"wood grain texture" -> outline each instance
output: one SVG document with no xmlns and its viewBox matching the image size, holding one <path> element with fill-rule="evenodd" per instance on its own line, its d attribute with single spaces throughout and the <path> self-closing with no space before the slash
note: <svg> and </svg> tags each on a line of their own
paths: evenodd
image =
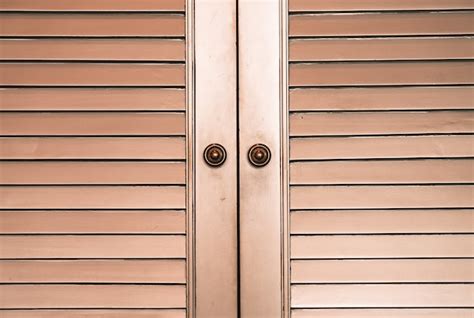
<svg viewBox="0 0 474 318">
<path fill-rule="evenodd" d="M 85 135 L 140 135 L 147 136 L 171 135 L 182 136 L 185 134 L 186 124 L 186 119 L 184 114 L 178 113 L 104 113 L 99 112 L 87 113 L 31 113 L 9 113 L 3 114 L 0 118 L 0 134 L 4 136 L 18 136 L 51 135 L 63 136 L 72 135 L 76 136 Z"/>
<path fill-rule="evenodd" d="M 292 318 L 312 318 L 316 317 L 339 318 L 378 318 L 382 317 L 391 318 L 472 318 L 473 310 L 471 309 L 296 309 L 291 312 Z"/>
<path fill-rule="evenodd" d="M 461 283 L 474 281 L 474 260 L 456 259 L 447 259 L 443 260 L 346 260 L 342 261 L 336 260 L 304 260 L 291 262 L 291 283 L 395 283 L 431 282 L 435 283 L 444 282 L 459 282 Z"/>
<path fill-rule="evenodd" d="M 112 234 L 124 233 L 143 234 L 185 234 L 185 222 L 186 216 L 184 211 L 148 210 L 122 211 L 118 210 L 96 211 L 19 211 L 5 210 L 0 213 L 0 234 L 81 234 L 85 233 Z"/>
<path fill-rule="evenodd" d="M 0 39 L 0 59 L 5 60 L 17 61 L 26 60 L 39 60 L 52 61 L 57 60 L 66 61 L 84 61 L 93 60 L 116 61 L 184 61 L 185 57 L 185 42 L 182 40 L 158 39 L 98 39 L 94 40 L 72 39 Z"/>
<path fill-rule="evenodd" d="M 26 261 L 17 260 L 13 261 L 0 261 L 0 282 L 5 283 L 142 283 L 153 284 L 162 283 L 185 283 L 185 260 L 64 260 L 58 261 L 54 260 L 44 260 Z"/>
<path fill-rule="evenodd" d="M 69 186 L 65 187 L 61 186 L 43 186 L 39 187 L 33 186 L 5 186 L 0 188 L 0 208 L 5 209 L 68 209 L 72 208 L 79 209 L 126 209 L 151 209 L 155 208 L 168 209 L 183 209 L 185 206 L 185 188 L 181 186 Z"/>
<path fill-rule="evenodd" d="M 291 140 L 290 145 L 290 158 L 294 160 L 321 159 L 354 159 L 377 158 L 423 158 L 454 157 L 458 158 L 474 156 L 474 140 L 472 136 L 407 136 L 405 137 L 363 137 L 337 138 L 296 138 Z"/>
<path fill-rule="evenodd" d="M 351 1 L 339 0 L 333 0 L 329 2 L 322 0 L 289 0 L 289 8 L 290 12 L 295 11 L 367 11 L 402 10 L 436 10 L 459 9 L 473 9 L 474 7 L 472 1 L 468 0 L 412 0 L 408 1 L 392 0 L 386 0 L 382 1 L 374 0 Z"/>
<path fill-rule="evenodd" d="M 452 62 L 398 62 L 392 63 L 386 62 L 368 63 L 370 62 L 334 63 L 291 64 L 289 70 L 289 85 L 301 87 L 308 86 L 370 86 L 399 85 L 439 85 L 470 84 L 474 83 L 473 68 L 474 63 L 466 62 L 450 61 Z"/>
<path fill-rule="evenodd" d="M 303 36 L 307 37 L 316 36 L 338 36 L 391 35 L 464 35 L 474 33 L 474 26 L 472 23 L 472 14 L 463 12 L 447 13 L 387 13 L 381 14 L 377 13 L 355 14 L 322 14 L 292 15 L 289 19 L 289 33 L 290 37 L 297 36 Z"/>
<path fill-rule="evenodd" d="M 321 258 L 390 258 L 413 257 L 474 257 L 474 252 L 473 242 L 474 240 L 474 235 L 356 235 L 318 236 L 300 236 L 296 235 L 291 237 L 291 257 L 300 259 Z"/>
<path fill-rule="evenodd" d="M 134 14 L 130 13 L 124 14 L 63 14 L 59 15 L 50 13 L 36 14 L 21 13 L 9 14 L 0 14 L 1 25 L 0 36 L 22 36 L 26 37 L 31 36 L 45 37 L 58 36 L 111 36 L 115 37 L 134 36 L 184 36 L 185 26 L 185 21 L 184 16 L 180 15 L 158 14 Z"/>
<path fill-rule="evenodd" d="M 290 166 L 290 181 L 291 185 L 310 184 L 419 184 L 426 183 L 430 184 L 437 183 L 469 183 L 474 181 L 474 161 L 470 160 L 433 160 L 385 161 L 356 161 L 346 162 L 342 161 L 324 162 L 304 162 L 292 163 Z"/>
<path fill-rule="evenodd" d="M 0 185 L 29 184 L 77 184 L 125 184 L 129 185 L 142 184 L 156 185 L 165 184 L 174 184 L 185 185 L 185 164 L 173 162 L 5 162 L 0 165 Z"/>
<path fill-rule="evenodd" d="M 0 90 L 0 110 L 9 111 L 87 111 L 148 110 L 181 111 L 185 110 L 185 89 L 131 88 L 4 88 Z"/>
<path fill-rule="evenodd" d="M 413 134 L 450 133 L 469 133 L 473 131 L 474 125 L 474 112 L 466 111 L 447 112 L 420 112 L 356 113 L 352 112 L 342 113 L 295 113 L 290 116 L 290 136 L 348 135 L 368 135 Z"/>
<path fill-rule="evenodd" d="M 185 286 L 161 285 L 68 285 L 4 285 L 0 287 L 1 298 L 0 299 L 0 308 L 71 308 L 180 308 L 184 308 L 186 303 L 186 297 Z"/>
<path fill-rule="evenodd" d="M 174 309 L 153 309 L 147 310 L 143 309 L 137 310 L 128 310 L 124 309 L 112 310 L 114 309 L 94 310 L 89 309 L 85 310 L 70 309 L 66 310 L 55 309 L 57 310 L 2 310 L 2 318 L 128 318 L 132 317 L 141 318 L 186 318 L 186 310 Z"/>
<path fill-rule="evenodd" d="M 356 233 L 456 233 L 465 233 L 474 232 L 474 210 L 470 209 L 460 210 L 434 210 L 354 210 L 318 211 L 293 211 L 291 214 L 291 234 L 333 234 Z"/>
<path fill-rule="evenodd" d="M 50 0 L 0 0 L 0 10 L 5 11 L 183 11 L 185 8 L 185 0 L 136 0 L 132 1 L 124 0 L 96 0 L 92 2 L 86 2 L 71 0 L 64 0 L 60 1 Z"/>
<path fill-rule="evenodd" d="M 351 308 L 356 307 L 469 307 L 473 305 L 472 295 L 474 292 L 474 285 L 459 284 L 445 285 L 428 284 L 424 285 L 352 285 L 348 286 L 340 285 L 298 285 L 292 287 L 292 307 L 323 307 L 328 308 L 343 307 L 347 307 Z"/>
<path fill-rule="evenodd" d="M 442 185 L 430 186 L 295 186 L 291 187 L 290 192 L 291 199 L 290 206 L 293 209 L 314 209 L 375 208 L 459 208 L 471 208 L 474 204 L 474 186 L 466 185 L 446 186 Z"/>
<path fill-rule="evenodd" d="M 74 64 L 56 63 L 5 63 L 0 65 L 0 85 L 13 86 L 26 86 L 30 85 L 45 86 L 183 86 L 185 83 L 185 69 L 184 65 L 178 64 L 137 64 L 89 63 Z"/>
<path fill-rule="evenodd" d="M 474 57 L 474 42 L 472 38 L 466 37 L 452 38 L 408 38 L 350 39 L 309 39 L 291 40 L 289 44 L 289 61 L 363 61 L 400 60 L 417 60 L 468 59 Z"/>
<path fill-rule="evenodd" d="M 471 87 L 406 87 L 384 88 L 342 88 L 294 89 L 290 90 L 290 110 L 295 111 L 344 111 L 367 110 L 414 110 L 421 109 L 425 110 L 434 109 L 474 109 L 474 89 Z"/>
<path fill-rule="evenodd" d="M 78 235 L 43 235 L 39 236 L 25 235 L 4 235 L 0 237 L 0 245 L 3 247 L 0 250 L 0 258 L 12 259 L 71 258 L 185 258 L 185 247 L 186 239 L 184 235 Z"/>
<path fill-rule="evenodd" d="M 172 160 L 185 158 L 185 139 L 176 137 L 175 138 L 153 137 L 134 137 L 121 138 L 115 137 L 97 137 L 91 138 L 69 137 L 54 137 L 42 138 L 30 137 L 20 138 L 16 137 L 14 138 L 0 138 L 0 158 L 5 159 L 161 159 Z"/>
</svg>

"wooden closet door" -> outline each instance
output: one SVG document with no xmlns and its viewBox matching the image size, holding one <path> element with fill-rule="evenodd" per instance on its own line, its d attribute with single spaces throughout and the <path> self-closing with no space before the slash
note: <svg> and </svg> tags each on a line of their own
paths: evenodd
<svg viewBox="0 0 474 318">
<path fill-rule="evenodd" d="M 472 317 L 474 304 L 473 247 L 473 126 L 474 78 L 473 3 L 468 1 L 353 1 L 289 0 L 289 33 L 289 125 L 290 201 L 289 242 L 291 297 L 291 316 L 295 318 L 318 317 L 354 318 L 359 317 Z"/>
<path fill-rule="evenodd" d="M 188 150 L 186 87 L 186 9 L 184 0 L 94 1 L 0 0 L 0 160 L 0 316 L 5 318 L 22 317 L 186 317 L 188 278 L 187 221 L 189 210 L 186 200 L 189 182 L 187 178 Z"/>
</svg>

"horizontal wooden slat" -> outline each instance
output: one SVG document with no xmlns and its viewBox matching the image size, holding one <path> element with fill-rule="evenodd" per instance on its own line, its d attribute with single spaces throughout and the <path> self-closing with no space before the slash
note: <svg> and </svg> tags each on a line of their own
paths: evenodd
<svg viewBox="0 0 474 318">
<path fill-rule="evenodd" d="M 185 90 L 181 89 L 131 88 L 5 88 L 0 90 L 0 110 L 9 111 L 46 111 L 50 110 L 55 111 L 85 111 L 142 110 L 164 110 L 168 111 L 181 110 L 185 110 Z"/>
<path fill-rule="evenodd" d="M 472 23 L 472 14 L 468 13 L 429 13 L 389 13 L 381 14 L 377 13 L 359 14 L 320 14 L 294 15 L 289 17 L 289 36 L 350 36 L 373 35 L 462 35 L 474 33 L 474 26 Z"/>
<path fill-rule="evenodd" d="M 471 309 L 422 309 L 392 309 L 387 309 L 298 309 L 292 310 L 292 318 L 312 318 L 316 317 L 339 318 L 378 318 L 382 317 L 391 318 L 472 318 L 473 310 Z M 12 317 L 8 316 L 8 318 L 17 318 L 16 316 Z"/>
<path fill-rule="evenodd" d="M 0 261 L 0 282 L 3 283 L 185 283 L 185 260 L 77 260 L 51 261 L 17 261 Z"/>
<path fill-rule="evenodd" d="M 474 235 L 355 235 L 337 235 L 335 236 L 292 236 L 291 241 L 291 257 L 299 259 L 322 258 L 387 258 L 410 257 L 474 257 L 474 246 L 473 248 Z"/>
<path fill-rule="evenodd" d="M 159 11 L 163 10 L 168 11 L 180 11 L 184 10 L 185 4 L 185 0 L 136 0 L 132 1 L 124 0 L 96 0 L 92 2 L 86 2 L 71 0 L 63 0 L 59 1 L 53 0 L 0 0 L 0 10 L 11 11 L 103 11 Z"/>
<path fill-rule="evenodd" d="M 327 234 L 360 233 L 463 233 L 474 232 L 474 210 L 468 209 L 464 210 L 353 210 L 325 211 L 295 211 L 291 213 L 291 234 Z"/>
<path fill-rule="evenodd" d="M 291 200 L 290 205 L 292 209 L 315 209 L 374 208 L 449 208 L 453 207 L 460 208 L 469 208 L 474 206 L 474 186 L 456 185 L 458 186 L 292 186 L 290 190 Z"/>
<path fill-rule="evenodd" d="M 435 112 L 391 112 L 373 113 L 369 112 L 323 113 L 295 113 L 290 116 L 290 136 L 296 136 L 340 135 L 373 135 L 436 133 L 469 133 L 473 131 L 474 127 L 474 112 L 468 111 L 437 111 Z"/>
<path fill-rule="evenodd" d="M 464 284 L 443 284 L 439 285 L 433 284 L 425 284 L 421 285 L 298 285 L 292 287 L 292 299 L 291 303 L 292 307 L 317 307 L 334 308 L 344 307 L 348 308 L 359 307 L 469 307 L 474 305 L 472 295 L 474 292 L 474 285 Z"/>
<path fill-rule="evenodd" d="M 294 64 L 289 67 L 289 82 L 291 86 L 350 86 L 365 85 L 369 86 L 400 85 L 465 84 L 470 84 L 474 83 L 473 68 L 474 63 L 466 62 L 385 62 L 370 63 L 367 62 L 363 63 L 332 63 Z"/>
<path fill-rule="evenodd" d="M 48 86 L 162 86 L 180 86 L 184 85 L 185 79 L 185 69 L 184 65 L 178 64 L 115 64 L 85 63 L 75 64 L 53 63 L 5 63 L 0 65 L 0 85 L 9 85 L 18 86 L 25 85 Z"/>
<path fill-rule="evenodd" d="M 107 138 L 103 137 L 88 138 L 80 137 L 55 137 L 41 138 L 28 137 L 24 138 L 0 138 L 0 158 L 3 159 L 184 159 L 185 155 L 185 142 L 184 138 L 171 138 L 157 137 L 153 138 L 137 137 L 120 138 L 116 137 Z"/>
<path fill-rule="evenodd" d="M 303 162 L 290 164 L 290 183 L 295 185 L 302 184 L 408 184 L 412 183 L 416 184 L 425 183 L 468 183 L 474 181 L 474 161 L 470 160 L 420 160 L 400 161 L 363 161 L 341 162 Z"/>
<path fill-rule="evenodd" d="M 474 282 L 474 260 L 460 259 L 446 259 L 444 260 L 347 260 L 342 261 L 330 260 L 312 260 L 292 261 L 291 266 L 291 279 L 292 283 L 346 283 L 415 282 Z"/>
<path fill-rule="evenodd" d="M 0 237 L 0 245 L 3 247 L 0 250 L 0 258 L 13 259 L 63 258 L 179 258 L 185 258 L 185 245 L 186 239 L 184 235 L 68 235 L 42 235 L 38 236 L 30 235 L 5 235 Z"/>
<path fill-rule="evenodd" d="M 363 39 L 343 39 L 291 40 L 289 46 L 289 57 L 290 61 L 339 61 L 350 60 L 354 61 L 361 60 L 416 60 L 449 59 L 468 59 L 474 57 L 474 42 L 472 38 L 465 37 L 465 38 L 397 38 Z"/>
<path fill-rule="evenodd" d="M 429 158 L 444 157 L 474 157 L 473 136 L 408 136 L 406 137 L 362 137 L 340 138 L 310 138 L 292 139 L 290 145 L 290 156 L 292 160 L 301 159 L 345 159 L 376 158 L 416 158 L 425 157 Z"/>
<path fill-rule="evenodd" d="M 186 318 L 186 311 L 177 309 L 159 309 L 147 310 L 143 309 L 135 310 L 127 310 L 123 309 L 113 310 L 112 309 L 106 310 L 92 310 L 88 309 L 82 310 L 75 309 L 61 310 L 2 310 L 2 318 L 128 318 L 132 317 L 137 318 Z"/>
<path fill-rule="evenodd" d="M 130 184 L 185 184 L 185 163 L 157 162 L 5 162 L 0 165 L 0 184 L 4 185 L 23 184 Z"/>
<path fill-rule="evenodd" d="M 441 109 L 474 109 L 474 89 L 471 87 L 397 87 L 395 88 L 331 88 L 309 89 L 292 89 L 290 92 L 290 109 L 294 111 L 323 111 L 327 110 L 336 111 L 371 110 Z"/>
<path fill-rule="evenodd" d="M 65 135 L 166 135 L 185 135 L 185 115 L 180 113 L 104 113 L 100 112 L 86 113 L 33 113 L 8 113 L 0 115 L 0 134 L 4 136 Z"/>
<path fill-rule="evenodd" d="M 94 308 L 184 308 L 186 304 L 186 293 L 185 286 L 161 285 L 59 285 L 4 285 L 0 287 L 0 308 Z"/>
<path fill-rule="evenodd" d="M 16 186 L 10 187 L 0 187 L 0 208 L 3 209 L 61 209 L 78 208 L 76 209 L 125 208 L 132 209 L 139 208 L 148 209 L 152 208 L 175 209 L 180 209 L 185 207 L 185 188 L 174 186 L 73 186 L 45 186 L 41 187 L 29 186 Z"/>
<path fill-rule="evenodd" d="M 122 60 L 131 61 L 184 61 L 185 55 L 185 42 L 180 40 L 146 39 L 100 39 L 92 40 L 70 39 L 2 39 L 0 42 L 0 59 L 5 60 L 77 60 L 81 61 L 88 60 L 95 60 L 118 61 Z"/>
<path fill-rule="evenodd" d="M 0 234 L 33 234 L 42 233 L 67 234 L 98 233 L 102 234 L 111 233 L 128 233 L 143 234 L 147 233 L 160 234 L 166 233 L 181 234 L 185 234 L 185 215 L 184 211 L 154 211 L 150 210 L 122 211 L 22 211 L 10 211 L 0 211 Z"/>
<path fill-rule="evenodd" d="M 329 2 L 325 0 L 289 0 L 289 10 L 292 11 L 367 11 L 372 10 L 376 11 L 391 10 L 432 10 L 455 9 L 470 9 L 474 8 L 474 4 L 469 0 L 412 0 L 408 1 L 392 0 L 386 0 L 382 1 L 376 0 L 349 1 L 343 0 L 332 0 Z"/>
<path fill-rule="evenodd" d="M 59 15 L 55 14 L 28 14 L 24 13 L 6 14 L 0 14 L 0 20 L 2 20 L 2 27 L 0 30 L 0 36 L 93 36 L 111 36 L 115 37 L 132 36 L 184 36 L 185 22 L 184 16 L 180 15 L 158 14 L 149 14 L 145 15 L 141 14 L 63 14 Z"/>
</svg>

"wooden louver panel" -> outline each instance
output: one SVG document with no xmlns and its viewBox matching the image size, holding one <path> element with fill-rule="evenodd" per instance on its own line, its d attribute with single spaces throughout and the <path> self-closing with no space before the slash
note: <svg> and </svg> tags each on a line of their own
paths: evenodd
<svg viewBox="0 0 474 318">
<path fill-rule="evenodd" d="M 92 1 L 0 1 L 0 102 L 0 259 L 0 317 L 159 317 L 184 318 L 186 314 L 186 239 L 186 125 L 185 0 Z"/>
<path fill-rule="evenodd" d="M 473 283 L 474 197 L 473 124 L 472 119 L 474 83 L 472 1 L 415 0 L 411 1 L 351 1 L 289 0 L 289 57 L 290 209 L 291 305 L 293 318 L 322 317 L 354 318 L 379 317 L 409 318 L 420 317 L 472 317 Z"/>
</svg>

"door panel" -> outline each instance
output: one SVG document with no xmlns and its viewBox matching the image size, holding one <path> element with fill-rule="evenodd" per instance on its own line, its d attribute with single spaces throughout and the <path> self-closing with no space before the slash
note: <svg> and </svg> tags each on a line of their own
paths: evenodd
<svg viewBox="0 0 474 318">
<path fill-rule="evenodd" d="M 290 202 L 289 247 L 292 317 L 470 317 L 473 305 L 472 243 L 473 239 L 473 147 L 471 113 L 473 103 L 472 24 L 472 3 L 465 1 L 321 1 L 289 0 L 288 68 L 289 72 L 289 189 Z"/>
<path fill-rule="evenodd" d="M 190 135 L 187 128 L 187 66 L 185 22 L 188 14 L 184 0 L 150 1 L 97 1 L 88 4 L 75 1 L 0 1 L 1 28 L 0 103 L 0 160 L 0 282 L 0 317 L 186 317 L 189 288 L 192 284 L 188 274 L 188 240 L 192 236 L 187 227 L 191 217 L 187 197 L 189 191 L 187 142 Z"/>
</svg>

